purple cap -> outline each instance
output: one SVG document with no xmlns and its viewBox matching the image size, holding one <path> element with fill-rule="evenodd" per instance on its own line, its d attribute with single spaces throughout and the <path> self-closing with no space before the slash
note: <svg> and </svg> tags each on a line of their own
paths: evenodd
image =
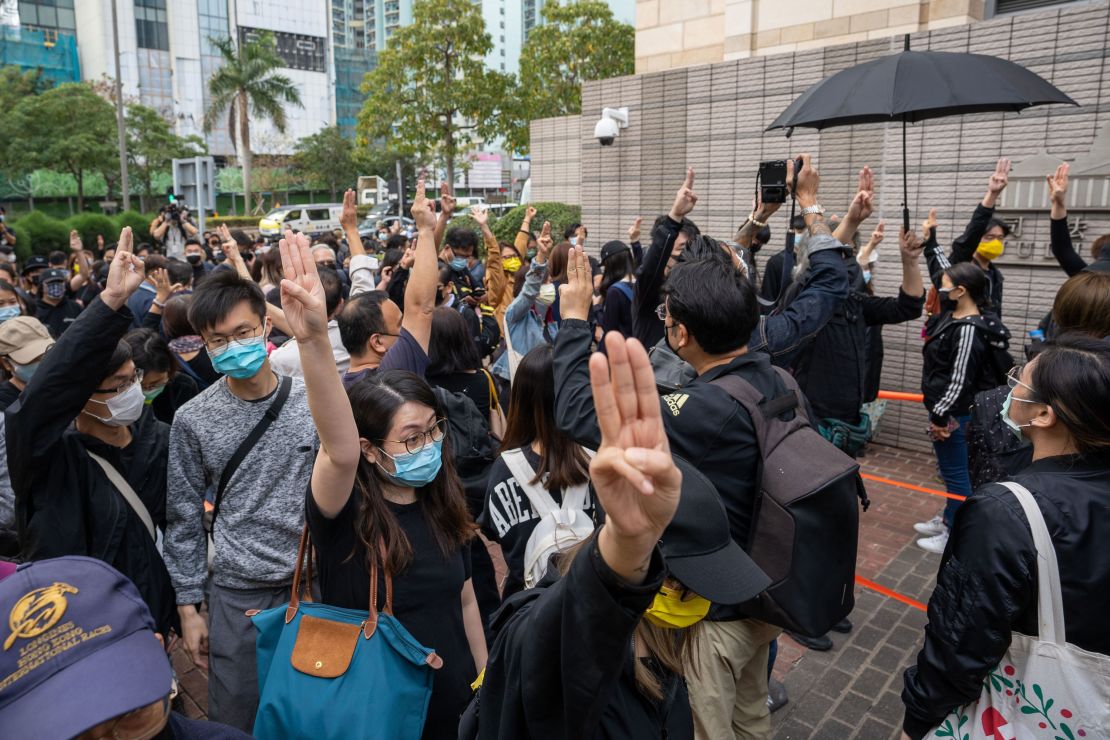
<svg viewBox="0 0 1110 740">
<path fill-rule="evenodd" d="M 7 737 L 72 737 L 101 723 L 169 696 L 173 676 L 168 657 L 154 634 L 155 622 L 132 582 L 100 559 L 72 556 L 22 564 L 14 574 L 0 582 L 0 726 Z"/>
</svg>

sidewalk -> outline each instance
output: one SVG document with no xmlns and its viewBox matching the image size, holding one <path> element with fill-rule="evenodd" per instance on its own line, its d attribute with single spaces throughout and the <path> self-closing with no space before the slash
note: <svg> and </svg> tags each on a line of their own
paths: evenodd
<svg viewBox="0 0 1110 740">
<path fill-rule="evenodd" d="M 774 740 L 822 738 L 880 740 L 900 738 L 903 707 L 900 697 L 903 670 L 913 663 L 922 643 L 925 612 L 865 588 L 857 588 L 852 632 L 846 635 L 831 633 L 835 648 L 825 653 L 807 650 L 786 636 L 780 639 L 775 675 L 786 684 L 789 703 L 772 716 Z M 927 602 L 933 588 L 940 558 L 917 547 L 913 523 L 929 519 L 944 506 L 944 498 L 865 480 L 872 507 L 861 515 L 857 574 L 920 602 Z M 945 488 L 933 478 L 936 468 L 933 456 L 873 444 L 861 460 L 862 472 L 938 490 Z"/>
<path fill-rule="evenodd" d="M 772 716 L 774 740 L 821 738 L 898 739 L 901 728 L 901 672 L 913 661 L 922 641 L 925 613 L 864 588 L 856 588 L 856 606 L 851 618 L 855 629 L 848 635 L 830 634 L 836 646 L 826 654 L 807 650 L 784 635 L 780 640 L 775 676 L 786 684 L 790 702 Z M 857 574 L 921 602 L 926 602 L 933 588 L 939 558 L 916 547 L 912 523 L 932 518 L 943 506 L 943 498 L 865 480 L 871 503 L 870 511 L 861 514 Z M 933 479 L 935 465 L 932 456 L 872 444 L 860 462 L 864 473 L 941 490 L 944 486 Z M 179 648 L 173 656 L 181 687 L 182 711 L 191 718 L 204 719 L 207 709 L 207 674 L 197 669 Z"/>
</svg>

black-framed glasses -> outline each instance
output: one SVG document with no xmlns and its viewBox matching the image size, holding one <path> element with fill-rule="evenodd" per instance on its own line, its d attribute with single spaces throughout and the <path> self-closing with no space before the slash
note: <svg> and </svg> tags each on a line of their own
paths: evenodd
<svg viewBox="0 0 1110 740">
<path fill-rule="evenodd" d="M 119 386 L 112 388 L 97 388 L 95 392 L 99 394 L 109 394 L 118 395 L 127 390 L 133 385 L 137 383 L 141 384 L 144 374 L 143 369 L 136 369 L 132 376 L 123 382 Z"/>
<path fill-rule="evenodd" d="M 445 437 L 447 428 L 447 420 L 444 418 L 438 418 L 430 428 L 424 431 L 414 433 L 403 440 L 397 440 L 383 439 L 382 442 L 392 442 L 404 445 L 406 450 L 409 454 L 413 454 L 424 448 L 429 442 L 434 443 L 442 441 Z"/>
<path fill-rule="evenodd" d="M 257 339 L 259 335 L 257 332 L 263 328 L 264 324 L 261 324 L 252 328 L 246 328 L 238 330 L 232 337 L 217 337 L 209 340 L 205 340 L 205 345 L 209 351 L 210 355 L 217 355 L 225 351 L 231 342 L 234 342 L 241 345 L 247 345 L 252 339 Z"/>
</svg>

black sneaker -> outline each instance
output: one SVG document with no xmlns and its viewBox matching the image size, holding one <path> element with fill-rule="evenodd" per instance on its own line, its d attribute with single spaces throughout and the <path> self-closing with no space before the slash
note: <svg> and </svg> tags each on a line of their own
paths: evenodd
<svg viewBox="0 0 1110 740">
<path fill-rule="evenodd" d="M 815 638 L 806 636 L 787 630 L 786 634 L 796 642 L 812 650 L 819 651 L 830 651 L 833 647 L 833 642 L 826 634 Z"/>
<path fill-rule="evenodd" d="M 840 633 L 848 633 L 852 630 L 853 626 L 848 618 L 845 618 L 831 627 L 831 630 Z"/>
<path fill-rule="evenodd" d="M 769 678 L 768 685 L 769 692 L 767 702 L 769 711 L 773 713 L 788 703 L 787 693 L 784 684 L 772 678 Z"/>
</svg>

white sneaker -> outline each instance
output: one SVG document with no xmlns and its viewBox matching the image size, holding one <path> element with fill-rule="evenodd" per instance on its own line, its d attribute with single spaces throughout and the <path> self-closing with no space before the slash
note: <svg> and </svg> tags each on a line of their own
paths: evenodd
<svg viewBox="0 0 1110 740">
<path fill-rule="evenodd" d="M 917 545 L 923 549 L 932 553 L 941 554 L 944 552 L 949 536 L 948 532 L 946 531 L 932 537 L 917 539 Z"/>
<path fill-rule="evenodd" d="M 931 537 L 947 532 L 947 528 L 944 523 L 942 515 L 938 514 L 928 521 L 916 523 L 913 526 L 914 530 L 919 534 Z"/>
</svg>

